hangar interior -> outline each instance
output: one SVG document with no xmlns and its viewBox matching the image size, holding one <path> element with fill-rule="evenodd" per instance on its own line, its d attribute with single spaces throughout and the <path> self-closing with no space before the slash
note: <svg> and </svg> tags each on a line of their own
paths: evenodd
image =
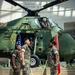
<svg viewBox="0 0 75 75">
<path fill-rule="evenodd" d="M 75 0 L 71 0 L 67 1 L 63 3 L 61 3 L 52 7 L 50 7 L 40 12 L 39 15 L 42 17 L 47 17 L 51 19 L 52 21 L 53 19 L 53 22 L 57 23 L 59 27 L 60 27 L 65 30 L 65 31 L 69 33 L 75 38 Z M 3 0 L 0 0 L 0 23 L 4 23 L 18 18 L 25 16 L 27 13 L 27 12 L 23 10 L 23 9 L 17 6 L 16 7 L 10 4 Z M 28 8 L 33 10 L 42 8 L 44 4 L 45 6 L 45 4 L 53 1 L 55 0 L 13 0 L 24 6 Z M 1 61 L 4 60 L 6 59 L 1 59 Z M 8 63 L 11 61 L 7 59 L 9 62 Z M 9 66 L 11 65 L 9 64 L 8 64 Z M 5 66 L 7 66 L 6 64 Z"/>
<path fill-rule="evenodd" d="M 69 33 L 75 38 L 75 0 L 70 0 L 65 2 L 52 6 L 54 7 L 50 7 L 40 12 L 39 15 L 41 16 L 51 18 L 49 19 L 53 20 L 53 22 L 57 23 L 59 27 L 60 27 Z M 17 6 L 16 7 L 10 4 L 4 0 L 0 0 L 0 20 L 1 24 L 3 21 L 3 23 L 6 22 L 19 18 L 24 16 L 28 13 L 25 11 L 21 8 Z M 47 3 L 54 1 L 55 0 L 40 0 L 42 1 L 38 0 L 13 0 L 24 6 L 28 8 L 33 10 L 43 8 L 41 7 Z"/>
</svg>

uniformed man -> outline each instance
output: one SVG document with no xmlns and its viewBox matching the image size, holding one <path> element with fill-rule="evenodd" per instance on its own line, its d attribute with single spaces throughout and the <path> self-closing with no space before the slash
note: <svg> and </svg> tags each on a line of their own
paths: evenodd
<svg viewBox="0 0 75 75">
<path fill-rule="evenodd" d="M 19 43 L 16 47 L 17 49 L 13 52 L 12 57 L 12 67 L 14 71 L 13 70 L 13 75 L 20 75 L 21 65 L 21 59 L 20 55 L 21 47 Z"/>
<path fill-rule="evenodd" d="M 27 37 L 24 41 L 24 45 L 22 47 L 22 61 L 23 71 L 23 75 L 30 75 L 30 62 L 31 52 L 29 46 L 30 46 L 30 42 L 28 38 Z"/>
<path fill-rule="evenodd" d="M 58 50 L 54 45 L 57 43 L 52 40 L 54 39 L 51 39 L 49 43 L 50 51 L 48 53 L 47 57 L 48 61 L 48 65 L 50 68 L 50 70 L 51 74 L 49 75 L 57 75 L 57 72 L 58 60 L 59 62 L 58 58 L 59 54 Z"/>
</svg>

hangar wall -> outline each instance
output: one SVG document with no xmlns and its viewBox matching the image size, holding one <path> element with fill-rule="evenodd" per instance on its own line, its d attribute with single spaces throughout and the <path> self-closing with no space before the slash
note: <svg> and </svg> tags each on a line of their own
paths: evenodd
<svg viewBox="0 0 75 75">
<path fill-rule="evenodd" d="M 59 26 L 64 29 L 64 23 L 69 22 L 75 22 L 75 0 L 69 0 L 69 1 L 56 5 L 50 8 L 44 10 L 39 13 L 39 15 L 44 16 L 45 16 L 51 19 L 55 22 L 58 23 Z M 28 12 L 26 12 L 17 6 L 16 7 L 8 3 L 3 0 L 0 0 L 0 22 L 7 22 L 14 19 L 19 18 L 23 16 L 26 16 L 24 15 Z M 51 1 L 49 0 L 45 1 L 46 0 L 40 0 L 42 1 L 38 0 L 37 1 L 35 0 L 36 1 L 30 0 L 31 1 L 21 0 L 22 1 L 18 0 L 14 0 L 24 6 L 34 10 L 35 9 L 39 9 L 40 8 L 45 4 Z M 52 1 L 54 0 L 51 0 Z"/>
</svg>

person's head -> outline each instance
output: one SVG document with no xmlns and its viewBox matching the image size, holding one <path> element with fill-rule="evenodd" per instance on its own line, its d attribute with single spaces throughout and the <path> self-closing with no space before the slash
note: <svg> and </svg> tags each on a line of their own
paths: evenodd
<svg viewBox="0 0 75 75">
<path fill-rule="evenodd" d="M 21 50 L 21 45 L 19 44 L 16 45 L 17 50 Z"/>
<path fill-rule="evenodd" d="M 42 23 L 46 24 L 47 22 L 46 18 L 43 18 L 42 21 Z"/>
<path fill-rule="evenodd" d="M 46 19 L 45 17 L 41 19 L 45 22 L 47 22 L 47 18 Z"/>
<path fill-rule="evenodd" d="M 27 38 L 24 39 L 24 44 L 30 45 L 30 40 Z"/>
<path fill-rule="evenodd" d="M 54 38 L 50 40 L 49 45 L 51 47 L 54 45 L 56 45 L 56 41 L 55 43 Z"/>
</svg>

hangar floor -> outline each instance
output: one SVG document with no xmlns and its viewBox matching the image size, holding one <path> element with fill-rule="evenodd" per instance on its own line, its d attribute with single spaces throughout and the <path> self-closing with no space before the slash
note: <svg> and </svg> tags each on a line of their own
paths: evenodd
<svg viewBox="0 0 75 75">
<path fill-rule="evenodd" d="M 42 66 L 42 65 L 40 67 L 37 67 L 37 68 L 31 68 L 31 74 L 30 75 L 50 75 L 50 69 L 48 67 L 46 69 L 44 69 L 45 66 Z M 61 62 L 61 66 L 63 66 L 63 67 L 61 67 L 61 72 L 60 75 L 75 75 L 75 66 L 74 67 L 68 67 L 68 68 L 65 68 L 66 67 L 66 63 L 65 62 Z M 0 66 L 0 75 L 14 75 L 12 74 L 12 69 L 11 68 L 9 68 L 10 67 L 10 64 L 7 66 L 7 65 L 5 65 L 5 68 Z M 4 59 L 3 58 L 2 59 L 0 58 L 0 61 L 3 61 L 3 62 L 0 62 L 0 65 L 2 64 L 3 65 L 2 63 L 4 62 L 4 64 L 8 62 L 8 59 Z M 9 61 L 10 62 L 10 61 Z M 8 66 L 9 66 L 9 67 Z M 22 74 L 21 75 L 22 75 Z"/>
<path fill-rule="evenodd" d="M 35 68 L 31 68 L 31 74 L 29 75 L 50 75 L 50 70 L 51 69 L 47 68 L 46 69 L 39 67 Z M 61 66 L 61 74 L 59 75 L 75 75 L 75 68 L 62 68 Z M 12 75 L 12 70 L 9 68 L 3 68 L 5 69 L 0 69 L 0 75 Z"/>
</svg>

